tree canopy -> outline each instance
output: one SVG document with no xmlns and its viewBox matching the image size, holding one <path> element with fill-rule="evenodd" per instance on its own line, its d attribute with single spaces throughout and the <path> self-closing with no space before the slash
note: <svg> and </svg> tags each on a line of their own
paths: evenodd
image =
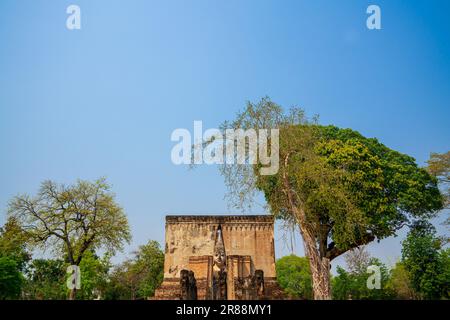
<svg viewBox="0 0 450 320">
<path fill-rule="evenodd" d="M 316 119 L 308 120 L 303 110 L 294 107 L 285 113 L 281 107 L 266 97 L 256 104 L 248 103 L 246 109 L 237 115 L 234 121 L 224 123 L 223 128 L 244 129 L 279 129 L 279 172 L 274 175 L 259 175 L 261 164 L 251 165 L 223 165 L 221 171 L 224 176 L 231 201 L 240 208 L 250 201 L 256 190 L 262 191 L 272 213 L 277 217 L 299 225 L 300 230 L 310 262 L 315 298 L 331 298 L 329 278 L 330 261 L 349 250 L 358 246 L 396 234 L 397 230 L 414 219 L 432 218 L 443 206 L 443 198 L 437 186 L 437 180 L 424 169 L 419 167 L 412 157 L 390 149 L 374 138 L 367 138 L 354 130 L 328 126 L 319 125 Z"/>
<path fill-rule="evenodd" d="M 67 186 L 50 181 L 44 181 L 35 197 L 24 195 L 17 196 L 10 201 L 8 211 L 9 216 L 17 220 L 29 238 L 30 243 L 45 249 L 50 246 L 57 253 L 65 257 L 70 265 L 79 265 L 87 251 L 103 248 L 112 253 L 123 248 L 124 242 L 129 242 L 131 236 L 126 215 L 121 207 L 117 204 L 106 180 L 102 178 L 93 182 L 79 180 L 76 184 Z M 75 289 L 72 289 L 72 297 L 75 293 Z"/>
</svg>

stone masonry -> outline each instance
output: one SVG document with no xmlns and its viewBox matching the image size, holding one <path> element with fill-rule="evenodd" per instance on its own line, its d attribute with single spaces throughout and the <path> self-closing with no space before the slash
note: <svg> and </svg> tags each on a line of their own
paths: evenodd
<svg viewBox="0 0 450 320">
<path fill-rule="evenodd" d="M 277 299 L 282 298 L 283 294 L 276 281 L 274 242 L 274 219 L 271 215 L 175 216 L 166 216 L 165 237 L 164 281 L 155 293 L 155 299 L 193 299 L 228 300 Z"/>
</svg>

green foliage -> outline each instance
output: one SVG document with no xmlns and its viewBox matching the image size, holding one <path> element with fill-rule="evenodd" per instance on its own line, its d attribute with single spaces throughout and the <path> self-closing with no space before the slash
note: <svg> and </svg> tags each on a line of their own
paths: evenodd
<svg viewBox="0 0 450 320">
<path fill-rule="evenodd" d="M 295 298 L 306 299 L 313 299 L 312 285 L 312 281 L 308 259 L 304 257 L 299 257 L 295 255 L 288 255 L 290 256 L 285 256 L 277 260 L 276 264 L 277 280 L 286 293 Z"/>
<path fill-rule="evenodd" d="M 439 283 L 442 285 L 441 294 L 441 298 L 448 299 L 449 299 L 450 295 L 450 248 L 445 248 L 447 249 L 441 249 L 439 259 L 439 264 L 441 268 L 442 272 L 439 274 L 438 279 Z"/>
<path fill-rule="evenodd" d="M 111 266 L 109 254 L 105 254 L 103 258 L 99 258 L 93 251 L 87 251 L 83 259 L 80 264 L 81 284 L 81 289 L 77 291 L 77 298 L 87 300 L 97 299 L 102 298 L 105 294 L 106 288 L 108 284 L 108 273 Z"/>
<path fill-rule="evenodd" d="M 31 259 L 31 256 L 27 250 L 26 246 L 27 244 L 27 239 L 28 239 L 26 234 L 16 219 L 11 216 L 7 221 L 4 226 L 0 228 L 0 257 L 8 257 L 16 262 L 19 271 L 23 271 L 27 262 Z"/>
<path fill-rule="evenodd" d="M 66 271 L 69 264 L 63 260 L 43 259 L 34 259 L 29 265 L 27 271 L 27 280 L 24 289 L 24 297 L 28 299 L 45 300 L 66 299 L 69 293 L 66 283 L 68 278 Z M 107 253 L 103 258 L 99 258 L 93 251 L 87 251 L 80 265 L 81 283 L 81 289 L 77 290 L 77 298 L 87 300 L 102 298 L 108 284 L 108 272 L 110 267 L 109 256 Z"/>
<path fill-rule="evenodd" d="M 418 167 L 413 158 L 390 149 L 380 143 L 376 139 L 364 137 L 355 131 L 348 129 L 342 129 L 332 126 L 308 125 L 298 125 L 282 128 L 280 135 L 280 160 L 289 159 L 287 167 L 281 169 L 276 176 L 258 176 L 257 187 L 263 191 L 268 202 L 274 213 L 284 218 L 286 214 L 292 211 L 288 204 L 288 200 L 282 191 L 286 183 L 283 179 L 284 175 L 288 177 L 290 188 L 295 191 L 297 205 L 303 209 L 319 241 L 325 241 L 325 235 L 332 239 L 333 246 L 342 250 L 346 250 L 375 238 L 381 239 L 392 235 L 412 218 L 431 218 L 442 208 L 443 199 L 437 187 L 437 181 L 425 170 Z"/>
<path fill-rule="evenodd" d="M 448 258 L 448 250 L 441 250 L 441 246 L 440 239 L 436 237 L 434 227 L 429 223 L 425 221 L 418 221 L 413 224 L 407 237 L 403 242 L 402 255 L 402 262 L 410 275 L 412 285 L 416 292 L 424 299 L 432 299 L 449 298 L 449 290 L 448 285 L 450 282 L 450 266 Z"/>
<path fill-rule="evenodd" d="M 23 272 L 27 263 L 31 257 L 26 248 L 26 244 L 27 238 L 23 230 L 17 220 L 13 218 L 9 218 L 3 227 L 0 228 L 0 299 L 15 299 L 19 298 L 24 281 Z"/>
<path fill-rule="evenodd" d="M 21 289 L 23 282 L 23 277 L 19 270 L 20 268 L 15 260 L 7 256 L 2 256 L 0 259 L 0 300 L 11 299 L 17 299 L 20 297 Z"/>
<path fill-rule="evenodd" d="M 371 258 L 369 265 L 375 265 L 380 268 L 381 276 L 381 289 L 369 289 L 367 285 L 367 281 L 371 273 L 361 270 L 358 272 L 348 272 L 340 266 L 337 267 L 337 271 L 338 275 L 332 279 L 332 286 L 333 298 L 339 300 L 355 299 L 360 300 L 364 300 L 369 299 L 373 300 L 386 299 L 392 299 L 395 295 L 395 294 L 388 284 L 390 279 L 389 271 L 385 265 L 375 258 Z"/>
<path fill-rule="evenodd" d="M 397 262 L 395 266 L 391 269 L 391 273 L 390 278 L 388 282 L 387 287 L 395 293 L 395 298 L 401 300 L 405 300 L 418 299 L 417 294 L 412 286 L 410 278 L 411 278 L 410 274 L 406 269 L 403 263 Z"/>
<path fill-rule="evenodd" d="M 140 246 L 138 250 L 135 254 L 135 262 L 131 269 L 134 274 L 138 275 L 139 281 L 140 283 L 138 291 L 138 295 L 142 297 L 148 297 L 153 296 L 156 289 L 159 286 L 163 279 L 164 258 L 164 254 L 161 249 L 159 243 L 156 241 L 149 241 L 146 245 Z"/>
<path fill-rule="evenodd" d="M 126 261 L 114 269 L 111 275 L 105 297 L 107 299 L 123 299 L 127 300 L 142 299 L 146 299 L 154 295 L 155 290 L 161 283 L 163 279 L 164 258 L 164 254 L 157 241 L 149 241 L 146 245 L 140 246 L 138 250 L 134 253 L 134 257 Z"/>
<path fill-rule="evenodd" d="M 33 259 L 27 269 L 27 280 L 24 289 L 24 298 L 32 300 L 57 300 L 66 299 L 67 295 L 66 278 L 66 272 L 65 272 L 67 264 L 63 260 L 43 259 Z"/>
<path fill-rule="evenodd" d="M 423 217 L 428 218 L 442 208 L 442 197 L 437 187 L 436 179 L 428 174 L 424 169 L 418 167 L 413 158 L 390 149 L 380 143 L 376 139 L 364 137 L 355 131 L 348 129 L 341 129 L 331 126 L 319 127 L 320 142 L 317 147 L 320 154 L 326 158 L 326 162 L 337 168 L 344 170 L 350 174 L 345 177 L 345 188 L 350 194 L 354 203 L 365 215 L 367 228 L 378 238 L 382 238 L 391 235 L 407 221 L 409 217 Z"/>
</svg>

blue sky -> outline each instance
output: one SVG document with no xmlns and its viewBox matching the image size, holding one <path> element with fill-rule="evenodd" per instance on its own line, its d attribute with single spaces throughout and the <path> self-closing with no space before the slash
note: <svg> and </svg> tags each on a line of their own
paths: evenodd
<svg viewBox="0 0 450 320">
<path fill-rule="evenodd" d="M 35 193 L 43 180 L 48 179 L 66 183 L 106 176 L 112 184 L 118 200 L 128 215 L 134 238 L 125 253 L 152 238 L 164 243 L 164 215 L 169 214 L 217 214 L 230 212 L 223 198 L 226 189 L 216 167 L 202 166 L 193 171 L 172 164 L 170 133 L 177 128 L 193 129 L 193 120 L 202 120 L 205 128 L 217 127 L 223 120 L 232 118 L 246 103 L 267 95 L 283 106 L 302 106 L 309 115 L 319 114 L 321 123 L 353 128 L 370 137 L 377 137 L 389 147 L 411 155 L 422 165 L 431 151 L 444 152 L 449 150 L 450 52 L 450 1 L 257 1 L 243 0 L 137 1 L 37 0 L 33 1 L 1 0 L 0 9 L 0 210 L 6 212 L 8 200 L 18 193 Z M 372 253 L 391 263 L 400 256 L 400 237 L 369 246 Z M 366 9 L 369 4 L 379 4 L 382 15 L 382 30 L 367 30 L 366 25 Z M 81 7 L 81 30 L 68 30 L 66 9 L 72 3 Z M 277 256 L 290 252 L 284 246 L 281 232 L 277 232 Z M 302 254 L 301 244 L 297 244 L 296 253 Z"/>
</svg>

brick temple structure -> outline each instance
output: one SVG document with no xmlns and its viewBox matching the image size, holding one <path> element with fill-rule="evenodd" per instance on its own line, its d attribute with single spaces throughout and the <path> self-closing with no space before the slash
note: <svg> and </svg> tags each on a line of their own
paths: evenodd
<svg viewBox="0 0 450 320">
<path fill-rule="evenodd" d="M 239 300 L 278 299 L 283 298 L 283 294 L 276 281 L 274 243 L 274 218 L 269 215 L 231 215 L 229 216 L 166 216 L 165 239 L 164 281 L 155 293 L 155 299 L 210 300 Z"/>
</svg>

